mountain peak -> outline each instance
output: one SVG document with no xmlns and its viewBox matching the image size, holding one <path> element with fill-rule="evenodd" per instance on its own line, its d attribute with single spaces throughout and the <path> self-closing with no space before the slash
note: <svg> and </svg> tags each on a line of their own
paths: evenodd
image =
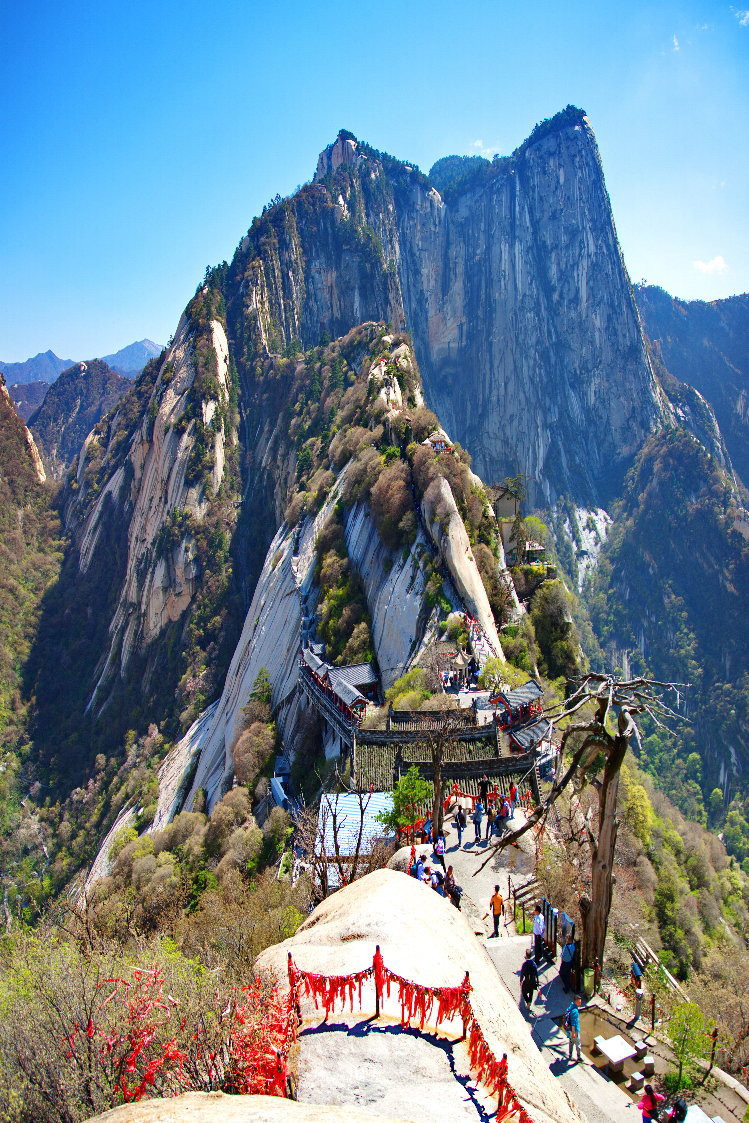
<svg viewBox="0 0 749 1123">
<path fill-rule="evenodd" d="M 335 141 L 329 145 L 320 153 L 314 178 L 315 182 L 336 171 L 341 165 L 348 166 L 354 166 L 360 157 L 359 143 L 354 134 L 344 129 L 340 129 Z"/>
</svg>

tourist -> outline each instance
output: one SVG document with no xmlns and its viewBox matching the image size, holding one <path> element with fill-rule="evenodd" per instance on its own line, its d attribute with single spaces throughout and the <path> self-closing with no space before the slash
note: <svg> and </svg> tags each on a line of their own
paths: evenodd
<svg viewBox="0 0 749 1123">
<path fill-rule="evenodd" d="M 582 1061 L 581 1044 L 581 1035 L 579 1009 L 582 1001 L 580 996 L 576 995 L 565 1011 L 563 1025 L 568 1037 L 569 1045 L 569 1060 L 572 1061 L 573 1057 L 573 1049 L 576 1049 L 576 1062 Z"/>
<path fill-rule="evenodd" d="M 495 890 L 493 895 L 490 900 L 490 910 L 486 913 L 482 919 L 486 919 L 489 915 L 490 911 L 492 915 L 494 928 L 492 936 L 496 938 L 499 934 L 499 925 L 500 919 L 504 914 L 504 900 L 500 893 L 499 885 L 495 885 Z"/>
<path fill-rule="evenodd" d="M 576 953 L 576 949 L 573 937 L 571 933 L 567 935 L 565 943 L 562 948 L 559 973 L 562 981 L 564 993 L 568 993 L 572 986 L 572 971 Z"/>
<path fill-rule="evenodd" d="M 512 780 L 509 789 L 510 818 L 514 818 L 514 813 L 517 802 L 518 792 L 517 786 L 515 784 Z"/>
<path fill-rule="evenodd" d="M 508 800 L 504 797 L 502 797 L 496 823 L 497 833 L 500 839 L 505 832 L 511 813 L 510 806 Z"/>
<path fill-rule="evenodd" d="M 644 1095 L 637 1105 L 642 1113 L 642 1123 L 653 1123 L 658 1120 L 659 1104 L 664 1102 L 666 1097 L 661 1094 L 654 1091 L 652 1085 L 646 1084 L 644 1088 Z"/>
<path fill-rule="evenodd" d="M 530 1010 L 533 1000 L 534 992 L 538 988 L 539 982 L 537 967 L 533 959 L 531 949 L 526 949 L 525 956 L 525 960 L 520 970 L 521 990 L 522 997 Z"/>
<path fill-rule="evenodd" d="M 487 809 L 487 816 L 486 814 L 487 823 L 485 837 L 487 841 L 494 832 L 494 824 L 497 816 L 495 808 L 493 803 L 490 803 Z"/>
<path fill-rule="evenodd" d="M 632 985 L 636 991 L 642 988 L 643 972 L 639 962 L 633 957 L 631 962 L 630 975 L 630 980 Z"/>
<path fill-rule="evenodd" d="M 484 774 L 479 783 L 479 790 L 480 798 L 485 805 L 487 803 L 490 785 L 486 774 Z"/>
<path fill-rule="evenodd" d="M 425 877 L 426 853 L 419 856 L 419 857 L 416 863 L 416 870 L 415 875 L 418 881 L 423 881 Z"/>
<path fill-rule="evenodd" d="M 465 812 L 461 806 L 458 807 L 454 817 L 454 822 L 458 836 L 458 848 L 460 848 L 462 844 L 462 836 L 467 824 Z"/>
<path fill-rule="evenodd" d="M 445 892 L 443 887 L 444 877 L 444 873 L 435 866 L 432 866 L 430 872 L 430 884 L 432 888 L 442 896 L 445 896 Z"/>
<path fill-rule="evenodd" d="M 443 834 L 440 833 L 434 846 L 434 855 L 436 859 L 442 866 L 445 871 L 445 861 L 444 857 L 445 849 L 445 840 Z"/>
<path fill-rule="evenodd" d="M 537 966 L 540 966 L 545 956 L 544 942 L 545 928 L 545 920 L 540 903 L 536 904 L 533 922 L 534 948 L 534 956 Z"/>
<path fill-rule="evenodd" d="M 446 871 L 443 885 L 445 894 L 457 908 L 460 906 L 456 904 L 455 896 L 456 884 L 452 865 L 449 865 Z"/>
<path fill-rule="evenodd" d="M 478 800 L 475 805 L 472 817 L 475 831 L 475 842 L 478 843 L 481 841 L 481 829 L 483 818 L 483 806 L 481 800 Z"/>
</svg>

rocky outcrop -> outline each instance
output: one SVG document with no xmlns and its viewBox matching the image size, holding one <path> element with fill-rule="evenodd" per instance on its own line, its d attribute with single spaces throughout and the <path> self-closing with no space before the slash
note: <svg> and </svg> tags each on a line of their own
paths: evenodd
<svg viewBox="0 0 749 1123">
<path fill-rule="evenodd" d="M 422 501 L 422 516 L 434 543 L 467 610 L 478 622 L 493 647 L 495 656 L 504 659 L 494 620 L 484 586 L 477 568 L 466 530 L 457 508 L 450 486 L 444 478 L 437 478 L 429 485 Z"/>
<path fill-rule="evenodd" d="M 358 504 L 346 514 L 345 529 L 348 553 L 363 581 L 372 623 L 372 635 L 379 665 L 383 692 L 401 675 L 415 657 L 424 639 L 424 596 L 426 585 L 424 570 L 419 558 L 429 549 L 421 534 L 405 554 L 394 554 L 384 546 L 376 532 L 370 511 L 365 504 Z"/>
<path fill-rule="evenodd" d="M 192 1092 L 168 1099 L 152 1099 L 120 1106 L 91 1119 L 88 1123 L 372 1123 L 372 1113 L 347 1105 L 343 1107 L 302 1103 L 277 1097 L 228 1095 L 220 1092 Z M 409 1123 L 408 1119 L 397 1119 L 379 1114 L 375 1117 L 382 1123 Z"/>
<path fill-rule="evenodd" d="M 299 928 L 294 937 L 261 953 L 257 967 L 286 979 L 288 952 L 302 970 L 339 975 L 357 971 L 370 964 L 376 944 L 380 946 L 386 965 L 403 977 L 431 986 L 456 986 L 468 970 L 472 987 L 471 1000 L 486 1039 L 498 1057 L 507 1052 L 510 1082 L 535 1123 L 572 1123 L 582 1118 L 529 1041 L 528 1027 L 462 914 L 424 885 L 394 870 L 380 870 L 352 883 L 324 901 Z M 403 1096 L 413 1095 L 409 1114 L 415 1119 L 431 1118 L 443 1092 L 447 1098 L 454 1076 L 446 1071 L 441 1094 L 439 1085 L 426 1090 L 429 1100 L 416 1100 L 424 1092 L 397 1061 L 397 1042 L 379 1056 L 379 1071 L 358 1082 L 359 1102 L 376 1111 L 383 1099 L 388 1107 L 407 1103 Z M 327 1102 L 347 1103 L 350 1099 L 351 1067 L 343 1067 L 334 1040 L 328 1050 L 328 1072 L 317 1072 L 314 1035 L 299 1038 L 299 1100 L 318 1098 L 317 1086 L 324 1085 Z M 401 1008 L 385 998 L 384 1013 L 397 1019 Z M 321 1019 L 310 1002 L 301 1010 L 305 1018 Z M 454 1048 L 457 1071 L 468 1071 L 458 1047 Z M 424 939 L 424 933 L 439 933 L 439 939 Z M 375 1090 L 378 1100 L 367 1098 Z M 341 1034 L 341 1052 L 346 1047 Z"/>
</svg>

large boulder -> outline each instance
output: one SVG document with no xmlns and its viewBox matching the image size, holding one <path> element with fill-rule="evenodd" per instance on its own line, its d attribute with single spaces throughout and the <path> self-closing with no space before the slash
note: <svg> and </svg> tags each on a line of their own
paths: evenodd
<svg viewBox="0 0 749 1123">
<path fill-rule="evenodd" d="M 429 986 L 457 986 L 469 971 L 474 1011 L 495 1056 L 508 1055 L 510 1082 L 535 1123 L 574 1123 L 583 1117 L 550 1073 L 530 1035 L 530 1029 L 463 916 L 430 888 L 399 872 L 384 868 L 350 884 L 323 902 L 300 927 L 294 937 L 263 952 L 257 966 L 285 980 L 289 951 L 299 969 L 327 975 L 346 975 L 370 966 L 375 947 L 379 943 L 386 966 L 401 976 Z M 392 998 L 383 1007 L 393 1048 L 376 1054 L 363 1048 L 367 1035 L 360 1035 L 362 1064 L 350 1071 L 351 1058 L 356 1058 L 356 1034 L 351 1028 L 357 1017 L 330 1015 L 340 1032 L 340 1042 L 331 1045 L 323 1065 L 320 1047 L 321 1033 L 302 1034 L 298 1044 L 299 1098 L 330 1103 L 362 1103 L 375 1113 L 383 1102 L 394 1115 L 393 1104 L 408 1103 L 408 1116 L 415 1119 L 444 1117 L 439 1108 L 441 1097 L 450 1093 L 449 1082 L 457 1082 L 452 1066 L 445 1066 L 443 1089 L 432 1084 L 426 1100 L 420 1103 L 407 1061 L 404 1065 L 393 1023 L 400 1009 Z M 322 1018 L 308 1001 L 303 1010 L 304 1019 Z M 369 1077 L 367 1088 L 359 1079 L 365 1066 Z M 336 1063 L 341 1063 L 338 1084 L 333 1076 Z M 456 1047 L 455 1065 L 459 1068 L 462 1060 Z M 308 1069 L 317 1067 L 318 1077 Z"/>
<path fill-rule="evenodd" d="M 372 1114 L 346 1107 L 305 1104 L 269 1096 L 231 1096 L 218 1092 L 206 1093 L 188 1093 L 171 1099 L 151 1099 L 114 1108 L 92 1119 L 88 1123 L 372 1123 Z M 408 1123 L 391 1118 L 389 1123 Z"/>
</svg>

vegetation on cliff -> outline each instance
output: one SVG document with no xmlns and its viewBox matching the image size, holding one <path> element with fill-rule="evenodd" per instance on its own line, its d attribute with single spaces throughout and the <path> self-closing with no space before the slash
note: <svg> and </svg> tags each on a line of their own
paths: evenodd
<svg viewBox="0 0 749 1123">
<path fill-rule="evenodd" d="M 92 360 L 87 363 L 77 364 L 62 372 L 47 392 L 41 405 L 31 417 L 28 424 L 36 439 L 46 462 L 56 477 L 61 478 L 70 464 L 79 453 L 88 434 L 105 414 L 109 412 L 130 388 L 131 383 L 101 360 Z"/>
<path fill-rule="evenodd" d="M 749 519 L 720 467 L 691 434 L 671 428 L 652 438 L 628 476 L 626 490 L 598 565 L 585 593 L 599 640 L 611 666 L 625 663 L 632 672 L 650 674 L 660 679 L 688 683 L 685 715 L 690 720 L 673 733 L 649 727 L 640 751 L 641 762 L 686 816 L 719 829 L 727 826 L 726 841 L 732 853 L 747 862 L 746 791 L 736 789 L 724 763 L 728 753 L 745 762 L 749 759 L 749 659 L 742 610 L 749 597 Z"/>
</svg>

